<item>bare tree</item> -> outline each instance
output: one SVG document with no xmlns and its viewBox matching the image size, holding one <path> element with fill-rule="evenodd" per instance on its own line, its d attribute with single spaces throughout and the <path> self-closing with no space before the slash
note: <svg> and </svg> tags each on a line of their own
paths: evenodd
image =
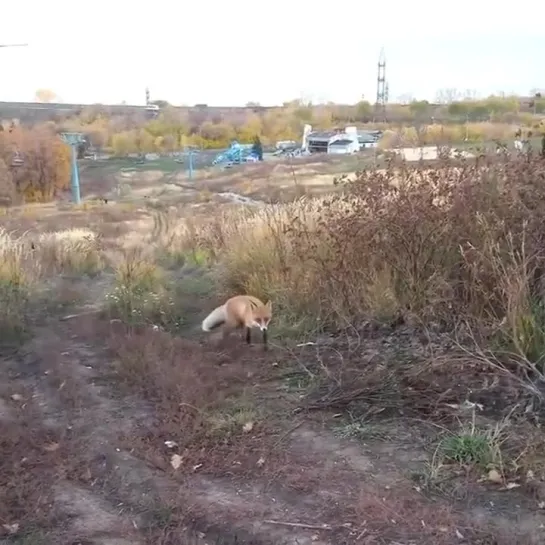
<svg viewBox="0 0 545 545">
<path fill-rule="evenodd" d="M 443 104 L 449 104 L 458 100 L 462 97 L 456 88 L 445 88 L 437 91 L 436 96 L 436 102 Z"/>
</svg>

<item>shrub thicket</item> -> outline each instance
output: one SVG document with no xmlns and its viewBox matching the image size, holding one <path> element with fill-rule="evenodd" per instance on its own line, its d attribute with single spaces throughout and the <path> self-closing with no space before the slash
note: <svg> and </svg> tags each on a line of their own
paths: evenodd
<svg viewBox="0 0 545 545">
<path fill-rule="evenodd" d="M 70 180 L 70 150 L 50 126 L 38 126 L 31 129 L 15 127 L 8 131 L 4 130 L 0 132 L 0 189 L 2 201 L 42 202 L 51 200 L 61 191 L 68 188 Z"/>
<path fill-rule="evenodd" d="M 190 238 L 193 242 L 215 254 L 222 263 L 222 282 L 227 293 L 246 291 L 274 299 L 286 322 L 340 327 L 370 319 L 411 318 L 425 324 L 440 324 L 453 328 L 463 323 L 475 334 L 491 336 L 502 342 L 524 365 L 541 368 L 541 356 L 545 351 L 545 309 L 543 301 L 543 219 L 545 212 L 545 162 L 538 157 L 519 156 L 512 158 L 481 158 L 477 160 L 447 160 L 435 168 L 393 162 L 382 171 L 362 171 L 335 196 L 319 200 L 301 200 L 293 204 L 240 212 L 218 219 Z"/>
</svg>

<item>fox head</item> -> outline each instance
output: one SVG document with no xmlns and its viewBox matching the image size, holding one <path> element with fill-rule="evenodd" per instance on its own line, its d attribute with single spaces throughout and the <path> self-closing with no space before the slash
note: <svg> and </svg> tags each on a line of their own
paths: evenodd
<svg viewBox="0 0 545 545">
<path fill-rule="evenodd" d="M 268 327 L 270 321 L 272 317 L 272 304 L 270 300 L 266 304 L 261 307 L 257 308 L 253 310 L 253 321 L 252 326 L 258 328 L 262 331 L 266 331 Z"/>
</svg>

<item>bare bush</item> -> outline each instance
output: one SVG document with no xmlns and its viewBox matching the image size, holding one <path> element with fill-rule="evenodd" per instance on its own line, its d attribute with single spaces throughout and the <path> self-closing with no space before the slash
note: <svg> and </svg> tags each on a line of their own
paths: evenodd
<svg viewBox="0 0 545 545">
<path fill-rule="evenodd" d="M 0 158 L 9 169 L 17 194 L 27 202 L 48 201 L 55 197 L 61 191 L 67 188 L 70 180 L 70 150 L 53 131 L 50 127 L 44 126 L 29 130 L 17 127 L 10 132 L 4 131 L 0 133 Z M 21 160 L 20 164 L 13 163 L 15 157 Z"/>
<path fill-rule="evenodd" d="M 16 196 L 16 190 L 12 175 L 7 165 L 4 160 L 0 158 L 0 205 L 5 206 L 12 204 Z"/>
<path fill-rule="evenodd" d="M 223 286 L 226 292 L 246 291 L 277 300 L 281 317 L 292 324 L 312 323 L 314 327 L 343 327 L 370 319 L 392 320 L 402 317 L 428 324 L 442 324 L 451 328 L 463 323 L 468 324 L 479 347 L 491 336 L 516 357 L 517 363 L 526 369 L 541 374 L 545 349 L 545 319 L 542 272 L 544 256 L 542 221 L 545 210 L 545 164 L 538 158 L 519 156 L 499 161 L 491 158 L 444 160 L 435 168 L 393 162 L 384 170 L 365 170 L 346 183 L 343 192 L 329 198 L 317 200 L 304 199 L 286 206 L 270 206 L 255 210 L 231 213 L 226 217 L 219 217 L 192 235 L 193 244 L 212 253 L 221 261 Z"/>
</svg>

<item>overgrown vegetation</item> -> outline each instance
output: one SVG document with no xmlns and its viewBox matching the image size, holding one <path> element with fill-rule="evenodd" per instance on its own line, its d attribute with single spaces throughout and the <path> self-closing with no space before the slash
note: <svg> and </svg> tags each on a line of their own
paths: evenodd
<svg viewBox="0 0 545 545">
<path fill-rule="evenodd" d="M 312 320 L 321 328 L 355 326 L 367 319 L 394 320 L 401 318 L 415 320 L 426 326 L 439 324 L 451 330 L 462 327 L 483 349 L 481 358 L 492 358 L 487 349 L 494 347 L 502 362 L 536 378 L 542 376 L 543 332 L 542 273 L 544 254 L 542 233 L 545 163 L 539 158 L 518 157 L 508 160 L 448 161 L 433 169 L 394 162 L 383 172 L 368 170 L 358 173 L 354 180 L 346 182 L 343 193 L 319 201 L 304 199 L 289 205 L 239 212 L 218 218 L 192 238 L 198 248 L 216 255 L 223 268 L 222 282 L 226 292 L 248 292 L 276 300 L 280 315 L 298 321 Z"/>
<path fill-rule="evenodd" d="M 38 202 L 49 201 L 67 188 L 70 180 L 70 151 L 57 134 L 52 126 L 49 124 L 28 129 L 13 125 L 8 129 L 0 130 L 0 198 L 3 205 L 21 202 Z"/>
<path fill-rule="evenodd" d="M 408 97 L 403 104 L 387 104 L 386 123 L 374 118 L 374 107 L 365 100 L 353 105 L 315 104 L 299 100 L 287 102 L 281 107 L 263 108 L 257 104 L 250 104 L 244 108 L 213 109 L 202 107 L 176 109 L 163 101 L 156 101 L 162 112 L 152 120 L 145 113 L 124 115 L 114 114 L 105 106 L 89 106 L 77 115 L 55 121 L 59 129 L 84 132 L 95 149 L 122 156 L 132 153 L 163 153 L 177 151 L 189 145 L 205 148 L 225 148 L 233 139 L 250 144 L 257 134 L 266 146 L 281 140 L 300 140 L 304 124 L 309 123 L 316 129 L 323 130 L 354 123 L 388 131 L 385 143 L 412 145 L 416 140 L 418 144 L 457 144 L 511 138 L 520 127 L 537 134 L 543 131 L 540 116 L 545 110 L 545 100 L 540 95 L 529 98 L 509 96 L 493 96 L 480 100 L 469 97 L 462 99 L 453 89 L 443 91 L 436 104 Z M 5 121 L 6 132 L 11 121 Z"/>
<path fill-rule="evenodd" d="M 364 171 L 337 181 L 342 190 L 323 199 L 303 198 L 289 204 L 230 208 L 201 216 L 152 208 L 145 237 L 131 237 L 131 246 L 84 229 L 25 235 L 1 232 L 0 303 L 5 309 L 0 326 L 1 339 L 30 328 L 29 317 L 53 281 L 77 277 L 91 284 L 92 313 L 54 323 L 60 340 L 78 339 L 64 351 L 55 344 L 52 352 L 69 360 L 68 373 L 73 373 L 73 361 L 96 345 L 103 350 L 76 380 L 59 377 L 51 384 L 60 392 L 79 387 L 86 373 L 93 373 L 89 397 L 102 395 L 94 381 L 107 376 L 117 395 L 128 394 L 137 425 L 118 428 L 119 445 L 185 485 L 197 471 L 207 478 L 262 479 L 284 491 L 320 498 L 319 487 L 339 483 L 343 490 L 333 510 L 330 499 L 320 504 L 320 524 L 342 520 L 358 526 L 363 516 L 374 519 L 364 528 L 379 535 L 388 524 L 393 539 L 425 537 L 429 542 L 450 544 L 472 534 L 476 523 L 454 515 L 437 500 L 424 495 L 448 492 L 455 499 L 466 498 L 450 485 L 460 475 L 477 487 L 483 483 L 508 491 L 541 479 L 545 471 L 536 456 L 544 442 L 539 423 L 543 398 L 545 331 L 542 218 L 545 212 L 545 162 L 539 156 L 521 155 L 442 160 L 432 167 L 392 160 L 385 169 Z M 266 354 L 245 345 L 240 338 L 217 346 L 212 335 L 200 338 L 199 322 L 223 297 L 246 292 L 274 302 L 273 349 Z M 384 496 L 384 482 L 352 487 L 356 472 L 371 463 L 367 458 L 348 470 L 334 455 L 367 457 L 348 443 L 396 447 L 400 432 L 411 435 L 416 424 L 421 426 L 409 440 L 428 454 L 424 462 L 412 460 L 393 478 L 400 495 Z M 418 482 L 400 483 L 413 469 L 419 463 Z M 304 432 L 291 442 L 291 435 L 300 425 Z M 317 421 L 331 427 L 330 437 L 323 426 L 316 433 Z M 320 419 L 307 418 L 310 412 L 319 412 Z"/>
</svg>

